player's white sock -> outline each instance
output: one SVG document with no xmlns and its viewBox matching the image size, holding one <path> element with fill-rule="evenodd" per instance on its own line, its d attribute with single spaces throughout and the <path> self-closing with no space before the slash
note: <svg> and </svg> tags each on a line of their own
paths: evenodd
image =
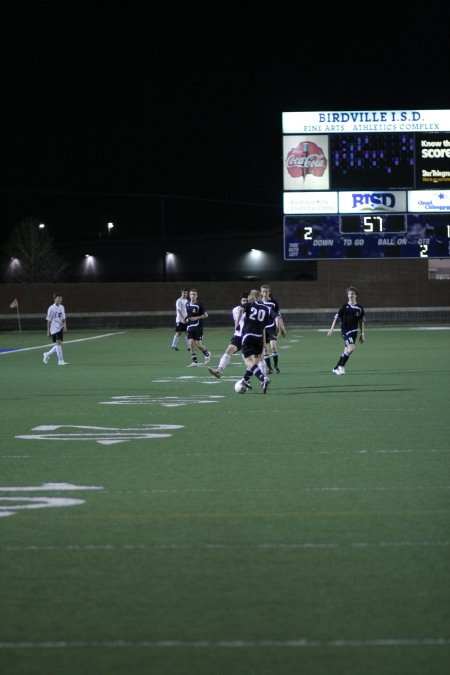
<svg viewBox="0 0 450 675">
<path fill-rule="evenodd" d="M 221 358 L 219 362 L 219 366 L 218 367 L 223 371 L 229 364 L 231 357 L 226 353 L 224 353 Z"/>
<path fill-rule="evenodd" d="M 262 373 L 266 376 L 267 374 L 267 366 L 265 361 L 263 360 L 261 360 L 258 365 Z"/>
</svg>

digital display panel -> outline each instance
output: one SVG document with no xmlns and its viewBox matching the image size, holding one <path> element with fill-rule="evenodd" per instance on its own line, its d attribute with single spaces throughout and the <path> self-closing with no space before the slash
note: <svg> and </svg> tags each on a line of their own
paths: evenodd
<svg viewBox="0 0 450 675">
<path fill-rule="evenodd" d="M 309 259 L 368 258 L 439 258 L 450 257 L 450 215 L 446 216 L 438 214 L 389 214 L 380 216 L 285 216 L 284 229 L 284 256 L 286 260 Z"/>
<path fill-rule="evenodd" d="M 388 258 L 450 257 L 450 110 L 415 111 L 364 111 L 283 113 L 283 172 L 284 256 L 286 260 L 330 258 Z"/>
<path fill-rule="evenodd" d="M 379 214 L 377 215 L 362 215 L 342 216 L 340 220 L 340 234 L 371 234 L 394 233 L 406 233 L 406 215 L 390 214 Z"/>
<path fill-rule="evenodd" d="M 337 190 L 358 190 L 365 189 L 373 191 L 379 189 L 390 190 L 398 188 L 415 188 L 414 139 L 413 134 L 365 133 L 367 134 L 337 134 L 330 137 L 330 189 Z"/>
</svg>

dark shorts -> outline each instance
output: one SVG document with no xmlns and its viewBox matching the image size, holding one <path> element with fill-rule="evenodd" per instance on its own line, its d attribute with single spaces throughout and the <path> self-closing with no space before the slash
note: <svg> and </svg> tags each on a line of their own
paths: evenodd
<svg viewBox="0 0 450 675">
<path fill-rule="evenodd" d="M 57 340 L 58 340 L 62 342 L 63 340 L 63 330 L 62 330 L 51 335 L 52 340 L 55 344 Z"/>
<path fill-rule="evenodd" d="M 245 359 L 252 356 L 260 356 L 263 351 L 263 339 L 250 336 L 247 336 L 242 343 L 242 353 Z"/>
<path fill-rule="evenodd" d="M 269 342 L 277 339 L 277 330 L 275 325 L 274 327 L 266 329 L 265 334 L 266 332 L 266 342 Z"/>
<path fill-rule="evenodd" d="M 344 341 L 345 345 L 354 344 L 357 336 L 357 331 L 353 331 L 345 332 L 342 331 L 342 337 Z"/>
<path fill-rule="evenodd" d="M 175 332 L 182 333 L 182 332 L 186 332 L 187 326 L 184 322 L 177 322 L 175 326 Z"/>
<path fill-rule="evenodd" d="M 198 342 L 203 340 L 203 333 L 202 329 L 193 329 L 191 330 L 187 330 L 187 337 L 188 339 L 192 339 Z"/>
<path fill-rule="evenodd" d="M 240 349 L 241 351 L 242 345 L 242 337 L 240 336 L 233 335 L 231 339 L 229 344 L 235 346 L 239 352 Z"/>
</svg>

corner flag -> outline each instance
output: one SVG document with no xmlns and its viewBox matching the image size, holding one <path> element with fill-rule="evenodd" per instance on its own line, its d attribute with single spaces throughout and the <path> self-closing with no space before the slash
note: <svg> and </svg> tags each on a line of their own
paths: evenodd
<svg viewBox="0 0 450 675">
<path fill-rule="evenodd" d="M 15 299 L 10 303 L 9 307 L 12 309 L 16 308 L 18 324 L 19 326 L 19 330 L 21 333 L 21 327 L 19 311 L 19 302 L 17 298 L 13 298 Z"/>
</svg>

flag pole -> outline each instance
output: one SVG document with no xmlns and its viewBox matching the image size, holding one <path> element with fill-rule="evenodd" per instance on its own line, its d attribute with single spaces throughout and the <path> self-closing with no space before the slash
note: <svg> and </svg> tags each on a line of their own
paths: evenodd
<svg viewBox="0 0 450 675">
<path fill-rule="evenodd" d="M 19 327 L 19 331 L 22 332 L 21 327 L 19 309 L 19 302 L 17 298 L 13 298 L 15 299 L 9 305 L 11 309 L 16 308 L 18 323 Z"/>
<path fill-rule="evenodd" d="M 20 333 L 22 332 L 20 318 L 19 310 L 19 306 L 17 303 L 16 307 L 18 323 L 19 327 L 19 331 Z"/>
</svg>

